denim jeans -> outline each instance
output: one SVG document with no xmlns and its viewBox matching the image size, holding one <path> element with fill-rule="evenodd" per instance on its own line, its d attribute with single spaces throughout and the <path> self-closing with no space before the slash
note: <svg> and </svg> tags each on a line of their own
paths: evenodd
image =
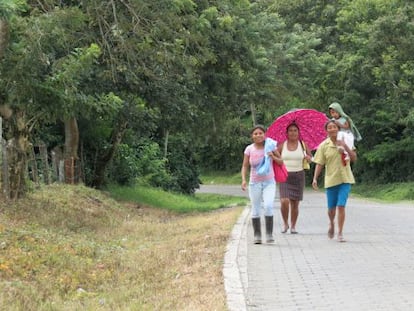
<svg viewBox="0 0 414 311">
<path fill-rule="evenodd" d="M 249 195 L 252 207 L 252 211 L 251 214 L 252 218 L 257 218 L 261 216 L 261 211 L 262 203 L 263 201 L 264 215 L 267 216 L 273 216 L 274 210 L 273 212 L 274 206 L 274 201 L 276 193 L 276 184 L 274 178 L 263 182 L 249 183 Z"/>
</svg>

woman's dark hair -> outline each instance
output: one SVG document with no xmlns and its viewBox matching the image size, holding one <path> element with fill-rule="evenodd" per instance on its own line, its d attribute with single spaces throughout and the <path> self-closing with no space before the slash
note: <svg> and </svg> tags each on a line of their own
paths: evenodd
<svg viewBox="0 0 414 311">
<path fill-rule="evenodd" d="M 290 123 L 286 128 L 286 133 L 288 133 L 289 128 L 293 126 L 297 128 L 299 132 L 300 130 L 300 129 L 298 125 L 294 122 Z"/>
<path fill-rule="evenodd" d="M 257 124 L 255 125 L 254 125 L 250 132 L 252 134 L 256 129 L 260 129 L 264 132 L 266 132 L 266 128 L 262 125 L 261 124 Z"/>
</svg>

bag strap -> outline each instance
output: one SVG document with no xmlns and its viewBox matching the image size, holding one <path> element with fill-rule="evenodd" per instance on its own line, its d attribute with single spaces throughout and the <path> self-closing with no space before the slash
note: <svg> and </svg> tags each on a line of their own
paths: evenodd
<svg viewBox="0 0 414 311">
<path fill-rule="evenodd" d="M 308 155 L 307 154 L 307 151 L 305 147 L 304 141 L 303 140 L 299 141 L 301 142 L 301 146 L 303 151 L 304 156 Z"/>
</svg>

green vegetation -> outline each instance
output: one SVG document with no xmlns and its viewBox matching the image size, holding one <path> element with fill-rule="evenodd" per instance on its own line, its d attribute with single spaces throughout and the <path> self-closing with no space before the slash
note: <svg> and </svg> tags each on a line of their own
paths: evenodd
<svg viewBox="0 0 414 311">
<path fill-rule="evenodd" d="M 202 194 L 202 193 L 190 196 L 176 193 L 167 192 L 157 188 L 153 188 L 146 186 L 122 187 L 113 185 L 113 186 L 108 187 L 108 190 L 115 199 L 126 201 L 135 202 L 146 205 L 154 206 L 172 211 L 184 213 L 193 212 L 200 212 L 211 211 L 228 206 L 242 205 L 246 203 L 246 199 L 242 198 L 223 195 L 211 194 Z"/>
<path fill-rule="evenodd" d="M 1 195 L 7 190 L 15 202 L 0 201 L 0 302 L 11 310 L 224 310 L 224 301 L 221 274 L 221 262 L 228 235 L 241 207 L 221 209 L 225 206 L 243 204 L 246 199 L 206 194 L 194 194 L 200 180 L 199 171 L 215 170 L 223 173 L 203 173 L 201 179 L 202 184 L 239 184 L 243 149 L 250 143 L 249 128 L 256 122 L 267 126 L 283 113 L 293 108 L 312 108 L 327 112 L 328 103 L 339 101 L 361 131 L 364 140 L 358 143 L 358 159 L 354 168 L 359 181 L 353 193 L 381 200 L 413 200 L 414 163 L 411 158 L 414 147 L 414 62 L 414 2 L 397 0 L 366 0 L 190 1 L 37 0 L 1 0 L 0 5 L 0 115 L 2 122 L 2 139 L 6 140 L 8 158 L 2 172 L 11 174 L 1 179 Z M 48 168 L 66 166 L 53 177 L 79 178 L 88 186 L 100 189 L 111 183 L 122 185 L 145 184 L 156 188 L 111 186 L 109 190 L 122 204 L 101 193 L 83 186 L 64 187 L 53 185 L 32 191 L 26 180 L 27 168 L 38 162 L 39 142 L 45 143 L 46 158 L 62 155 Z M 48 175 L 44 164 L 36 169 L 39 179 Z"/>
<path fill-rule="evenodd" d="M 413 66 L 414 44 L 414 2 L 398 0 L 353 0 L 331 1 L 320 0 L 236 1 L 193 1 L 189 0 L 161 1 L 148 0 L 123 2 L 110 0 L 70 1 L 46 0 L 2 0 L 0 6 L 0 113 L 4 124 L 2 136 L 15 153 L 7 171 L 11 173 L 9 189 L 13 198 L 21 197 L 29 190 L 24 180 L 32 147 L 44 142 L 50 154 L 61 155 L 72 168 L 66 168 L 67 180 L 80 177 L 86 185 L 101 189 L 110 182 L 129 186 L 137 182 L 171 191 L 192 194 L 199 184 L 199 172 L 205 170 L 239 172 L 243 150 L 250 142 L 249 130 L 254 123 L 269 125 L 279 116 L 293 108 L 311 108 L 326 112 L 330 102 L 338 101 L 357 125 L 363 137 L 357 144 L 359 155 L 355 170 L 361 183 L 385 183 L 414 182 L 414 165 L 410 154 L 414 149 Z"/>
<path fill-rule="evenodd" d="M 203 173 L 200 177 L 201 183 L 207 185 L 214 184 L 218 184 L 237 185 L 241 184 L 241 176 L 240 172 L 234 173 L 222 172 L 217 171 L 213 172 L 209 172 Z"/>
<path fill-rule="evenodd" d="M 353 187 L 352 192 L 359 195 L 367 198 L 379 200 L 392 202 L 401 201 L 414 201 L 414 183 L 395 183 L 393 184 L 357 184 Z"/>
</svg>

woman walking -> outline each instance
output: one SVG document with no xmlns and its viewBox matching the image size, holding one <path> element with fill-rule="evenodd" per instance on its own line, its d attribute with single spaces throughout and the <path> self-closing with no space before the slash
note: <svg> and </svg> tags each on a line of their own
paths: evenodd
<svg viewBox="0 0 414 311">
<path fill-rule="evenodd" d="M 244 192 L 247 188 L 247 174 L 250 169 L 248 189 L 252 208 L 251 214 L 254 233 L 254 244 L 262 244 L 261 231 L 261 215 L 262 201 L 264 206 L 265 223 L 266 231 L 266 241 L 270 243 L 274 242 L 273 235 L 273 224 L 274 204 L 276 184 L 272 167 L 269 165 L 267 172 L 261 175 L 258 170 L 263 162 L 270 159 L 270 163 L 277 160 L 281 163 L 280 155 L 276 149 L 275 143 L 272 150 L 265 152 L 265 128 L 261 125 L 255 125 L 251 131 L 251 138 L 253 142 L 245 148 L 243 162 L 241 170 L 242 182 L 241 187 Z"/>
<path fill-rule="evenodd" d="M 331 240 L 335 234 L 335 217 L 338 213 L 337 221 L 338 227 L 338 233 L 337 237 L 339 242 L 345 242 L 343 235 L 343 229 L 345 221 L 345 208 L 352 184 L 356 183 L 351 169 L 350 162 L 356 161 L 357 155 L 354 149 L 352 149 L 342 140 L 337 139 L 338 135 L 339 127 L 333 119 L 326 123 L 325 128 L 328 134 L 328 138 L 320 144 L 315 154 L 314 161 L 316 164 L 312 185 L 316 191 L 318 188 L 317 180 L 324 167 L 326 167 L 324 182 L 326 190 L 329 222 L 328 236 Z M 342 161 L 342 152 L 347 152 L 351 161 Z"/>
<path fill-rule="evenodd" d="M 290 215 L 290 234 L 297 234 L 296 225 L 299 213 L 299 203 L 303 200 L 303 196 L 305 181 L 305 174 L 303 166 L 304 160 L 310 162 L 311 160 L 311 154 L 309 149 L 304 142 L 299 139 L 300 130 L 297 124 L 291 123 L 286 130 L 287 140 L 282 144 L 277 147 L 288 172 L 288 177 L 285 183 L 280 183 L 280 192 L 281 212 L 283 223 L 282 233 L 286 233 L 289 228 L 289 213 Z"/>
</svg>

